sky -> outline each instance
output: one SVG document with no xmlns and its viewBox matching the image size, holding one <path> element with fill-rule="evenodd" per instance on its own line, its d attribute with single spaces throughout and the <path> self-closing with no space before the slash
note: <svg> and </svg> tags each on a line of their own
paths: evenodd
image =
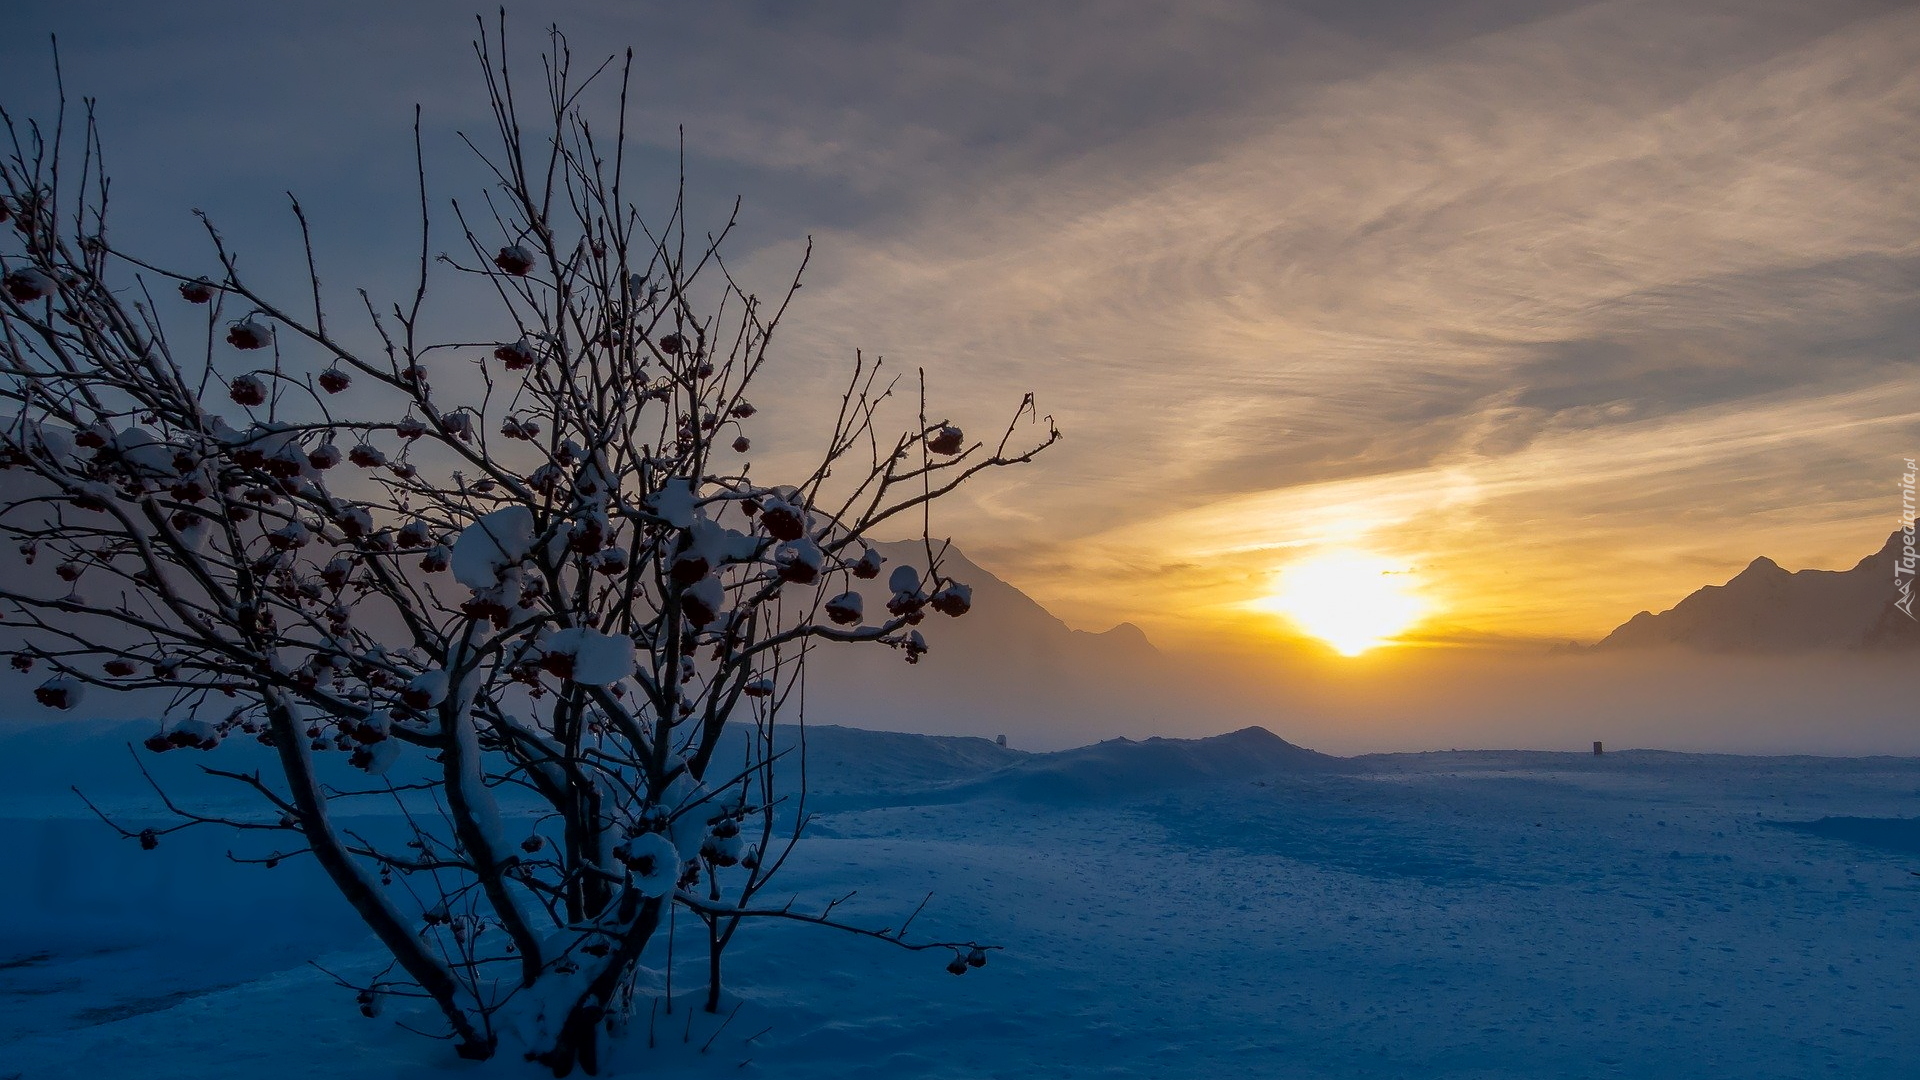
<svg viewBox="0 0 1920 1080">
<path fill-rule="evenodd" d="M 1392 571 L 1423 612 L 1410 641 L 1488 646 L 1596 639 L 1641 609 L 1660 610 L 1764 554 L 1791 568 L 1852 566 L 1898 526 L 1900 464 L 1920 439 L 1920 5 L 1858 2 L 1352 2 L 671 4 L 619 2 L 515 6 L 511 44 L 529 59 L 557 21 L 584 61 L 633 45 L 639 62 L 633 132 L 662 199 L 682 129 L 698 212 L 718 216 L 736 194 L 746 206 L 736 263 L 774 289 L 812 236 L 815 254 L 771 380 L 787 407 L 768 419 L 774 452 L 817 441 L 826 396 L 857 348 L 927 374 L 931 399 L 971 433 L 995 428 L 1029 389 L 1067 436 L 1036 463 L 963 492 L 935 520 L 969 555 L 1080 628 L 1133 621 L 1164 645 L 1259 648 L 1289 631 L 1274 600 L 1288 566 L 1357 553 Z M 46 115 L 51 79 L 46 34 L 58 34 L 68 92 L 99 99 L 122 244 L 198 259 L 187 209 L 203 206 L 268 274 L 286 269 L 286 190 L 309 207 L 328 281 L 397 291 L 413 268 L 411 110 L 418 102 L 436 195 L 472 197 L 483 183 L 454 136 L 485 124 L 469 7 L 447 4 L 173 4 L 14 1 L 0 43 L 0 102 L 17 115 Z"/>
</svg>

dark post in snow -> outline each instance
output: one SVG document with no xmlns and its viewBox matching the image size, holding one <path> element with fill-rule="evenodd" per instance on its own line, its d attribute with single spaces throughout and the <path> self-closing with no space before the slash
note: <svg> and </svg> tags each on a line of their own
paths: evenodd
<svg viewBox="0 0 1920 1080">
<path fill-rule="evenodd" d="M 1603 745 L 1601 741 L 1593 741 L 1593 756 L 1603 756 Z"/>
<path fill-rule="evenodd" d="M 15 411 L 0 418 L 0 529 L 24 566 L 0 585 L 15 670 L 45 672 L 39 703 L 71 711 L 85 690 L 150 691 L 166 703 L 148 751 L 207 750 L 246 737 L 273 748 L 277 773 L 207 769 L 254 792 L 268 812 L 254 821 L 182 813 L 178 826 L 122 833 L 151 849 L 169 832 L 205 824 L 244 828 L 277 844 L 265 867 L 309 851 L 396 960 L 374 985 L 350 987 L 368 1016 L 391 994 L 430 999 L 462 1057 L 491 1057 L 508 1025 L 531 1033 L 525 1052 L 558 1073 L 599 1068 L 599 1039 L 632 1009 L 636 962 L 674 907 L 707 930 L 711 1008 L 718 1007 L 721 954 L 745 919 L 795 919 L 950 955 L 950 972 L 983 965 L 988 945 L 926 940 L 756 898 L 788 857 L 805 823 L 804 754 L 775 748 L 775 720 L 799 721 L 806 653 L 824 643 L 889 647 L 917 662 L 927 613 L 965 615 L 971 592 L 945 577 L 927 506 L 982 471 L 1028 461 L 1060 437 L 1026 397 L 998 438 L 975 442 L 926 410 L 924 389 L 900 402 L 878 362 L 856 357 L 818 462 L 777 484 L 748 476 L 750 399 L 799 275 L 768 301 L 746 290 L 720 253 L 734 220 L 707 234 L 689 224 L 684 187 L 658 228 L 622 199 L 630 52 L 577 79 L 565 39 L 554 32 L 530 115 L 485 27 L 477 44 L 493 121 L 485 209 L 452 203 L 454 252 L 433 256 L 425 162 L 420 162 L 418 280 L 397 305 L 358 295 L 365 322 L 349 331 L 324 297 L 306 215 L 291 205 L 307 286 L 293 299 L 259 289 L 207 219 L 208 271 L 167 269 L 112 246 L 94 117 L 45 129 L 0 113 L 13 143 L 0 162 L 0 395 Z M 875 531 L 920 535 L 930 568 L 894 567 L 886 609 L 867 613 L 852 582 L 881 574 Z M 422 314 L 431 283 L 461 296 L 462 338 L 435 341 Z M 405 843 L 364 837 L 349 824 L 360 805 L 405 815 Z M 620 83 L 607 126 L 589 126 L 578 97 L 593 77 Z M 337 754 L 363 773 L 345 788 L 320 780 L 315 760 Z M 503 788 L 540 805 L 537 815 L 509 815 L 495 796 Z"/>
</svg>

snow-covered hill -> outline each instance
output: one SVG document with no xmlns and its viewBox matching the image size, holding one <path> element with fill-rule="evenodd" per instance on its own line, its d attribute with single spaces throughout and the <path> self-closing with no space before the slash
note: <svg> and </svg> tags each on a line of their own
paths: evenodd
<svg viewBox="0 0 1920 1080">
<path fill-rule="evenodd" d="M 990 772 L 938 786 L 874 793 L 865 805 L 936 804 L 993 798 L 1060 806 L 1131 800 L 1216 783 L 1248 782 L 1260 778 L 1335 773 L 1354 768 L 1344 760 L 1297 747 L 1263 728 L 1253 727 L 1204 739 L 1113 739 L 1090 746 L 1023 757 Z"/>
</svg>

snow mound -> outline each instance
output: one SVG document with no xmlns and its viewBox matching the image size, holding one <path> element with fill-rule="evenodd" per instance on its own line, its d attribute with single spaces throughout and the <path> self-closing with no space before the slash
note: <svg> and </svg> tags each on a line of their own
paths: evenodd
<svg viewBox="0 0 1920 1080">
<path fill-rule="evenodd" d="M 1910 856 L 1920 855 L 1920 818 L 1829 817 L 1808 821 L 1784 821 L 1775 823 L 1779 827 L 1823 838 L 1842 841 Z"/>
<path fill-rule="evenodd" d="M 1051 804 L 1113 800 L 1212 783 L 1249 781 L 1270 776 L 1305 773 L 1322 774 L 1349 770 L 1350 766 L 1341 759 L 1297 746 L 1258 726 L 1212 737 L 1197 739 L 1150 738 L 1143 741 L 1117 739 L 1037 757 L 976 782 L 977 793 Z"/>
<path fill-rule="evenodd" d="M 937 736 L 879 731 L 829 725 L 809 726 L 804 730 L 809 809 L 830 811 L 864 806 L 897 804 L 911 799 L 915 793 L 976 779 L 1030 758 L 1030 754 L 975 737 Z M 775 729 L 775 745 L 787 783 L 797 783 L 801 728 L 782 724 Z M 716 763 L 741 761 L 749 731 L 745 725 L 727 729 L 715 758 Z"/>
<path fill-rule="evenodd" d="M 837 766 L 843 782 L 827 805 L 893 806 L 946 804 L 982 799 L 1004 799 L 1053 805 L 1116 801 L 1209 784 L 1237 784 L 1268 777 L 1360 771 L 1352 762 L 1296 746 L 1259 726 L 1202 739 L 1118 739 L 1055 753 L 1027 755 L 1005 750 L 983 740 L 944 740 L 950 743 L 977 743 L 1006 755 L 993 769 L 991 760 L 970 759 L 974 772 L 912 787 L 896 761 L 904 740 L 933 738 L 841 729 Z M 884 776 L 890 783 L 874 782 L 863 788 L 844 786 L 846 778 Z M 924 757 L 931 747 L 916 747 Z M 809 777 L 819 786 L 818 774 Z"/>
</svg>

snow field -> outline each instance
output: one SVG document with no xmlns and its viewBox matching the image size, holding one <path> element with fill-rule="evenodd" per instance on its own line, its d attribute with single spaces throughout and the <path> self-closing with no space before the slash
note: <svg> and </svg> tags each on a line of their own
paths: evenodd
<svg viewBox="0 0 1920 1080">
<path fill-rule="evenodd" d="M 911 953 L 801 925 L 750 926 L 727 957 L 730 997 L 719 1017 L 696 1011 L 704 955 L 691 921 L 681 918 L 674 946 L 674 1013 L 641 1001 L 615 1062 L 618 1075 L 828 1077 L 1904 1077 L 1920 1059 L 1920 876 L 1920 760 L 1774 759 L 1664 755 L 1427 754 L 1348 759 L 1337 768 L 1242 777 L 1197 774 L 1183 786 L 1120 795 L 1088 771 L 1152 772 L 1151 753 L 1195 758 L 1195 744 L 1109 744 L 1077 766 L 903 736 L 823 735 L 821 785 L 842 789 L 782 881 L 803 907 L 858 889 L 838 912 L 875 925 L 895 925 L 933 892 L 910 937 L 973 936 L 1005 946 L 983 970 L 949 976 L 943 953 Z M 531 1075 L 513 1061 L 474 1066 L 393 1026 L 402 1007 L 369 1022 L 307 959 L 357 974 L 378 958 L 348 912 L 298 859 L 271 871 L 226 865 L 217 836 L 194 848 L 185 833 L 148 854 L 71 815 L 26 817 L 9 808 L 0 967 L 0 1076 L 78 1080 L 356 1076 Z M 649 952 L 652 994 L 664 993 L 665 942 Z M 987 781 L 1012 769 L 1020 782 L 999 788 Z"/>
</svg>

